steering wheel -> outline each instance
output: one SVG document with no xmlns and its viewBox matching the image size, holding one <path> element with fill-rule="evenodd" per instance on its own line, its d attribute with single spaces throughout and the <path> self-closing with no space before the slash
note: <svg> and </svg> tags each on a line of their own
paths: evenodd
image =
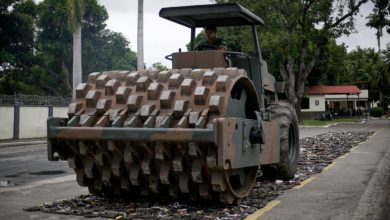
<svg viewBox="0 0 390 220">
<path fill-rule="evenodd" d="M 194 51 L 198 51 L 209 50 L 217 50 L 219 49 L 215 46 L 207 44 L 201 44 L 197 46 L 194 48 Z"/>
</svg>

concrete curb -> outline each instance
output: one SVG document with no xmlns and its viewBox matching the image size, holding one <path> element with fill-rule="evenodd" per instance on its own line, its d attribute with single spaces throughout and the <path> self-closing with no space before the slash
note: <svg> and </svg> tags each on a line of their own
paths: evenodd
<svg viewBox="0 0 390 220">
<path fill-rule="evenodd" d="M 32 141 L 24 141 L 20 140 L 22 141 L 16 141 L 0 143 L 0 148 L 9 147 L 25 145 L 31 145 L 46 144 L 47 142 L 46 140 Z"/>
<path fill-rule="evenodd" d="M 312 125 L 314 126 L 308 125 L 299 125 L 299 128 L 329 128 L 327 127 L 335 126 L 339 124 L 351 124 L 358 123 L 362 124 L 367 122 L 367 120 L 363 120 L 359 122 L 338 122 L 322 126 L 318 126 Z"/>
<path fill-rule="evenodd" d="M 314 126 L 308 125 L 299 125 L 299 128 L 327 128 L 334 125 L 337 125 L 337 123 L 333 124 L 330 124 L 322 126 L 316 126 L 312 125 Z"/>
</svg>

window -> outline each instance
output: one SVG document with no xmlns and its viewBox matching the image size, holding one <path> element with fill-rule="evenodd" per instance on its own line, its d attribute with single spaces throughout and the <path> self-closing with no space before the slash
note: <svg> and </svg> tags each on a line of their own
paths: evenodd
<svg viewBox="0 0 390 220">
<path fill-rule="evenodd" d="M 309 98 L 302 98 L 301 105 L 301 109 L 310 109 Z"/>
</svg>

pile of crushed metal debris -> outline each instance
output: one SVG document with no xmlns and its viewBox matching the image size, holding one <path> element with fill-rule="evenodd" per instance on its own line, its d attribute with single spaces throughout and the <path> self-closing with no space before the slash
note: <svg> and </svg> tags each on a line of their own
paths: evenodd
<svg viewBox="0 0 390 220">
<path fill-rule="evenodd" d="M 284 190 L 289 189 L 295 186 L 312 175 L 320 172 L 336 158 L 350 151 L 350 149 L 359 143 L 364 141 L 374 132 L 352 132 L 345 131 L 341 132 L 331 132 L 312 137 L 305 138 L 300 140 L 300 157 L 297 172 L 294 179 L 288 181 L 276 180 L 267 180 L 263 179 L 260 171 L 258 175 L 257 181 L 249 196 L 242 201 L 239 205 L 233 206 L 220 205 L 215 201 L 197 201 L 193 202 L 189 201 L 175 200 L 171 198 L 159 198 L 157 202 L 155 198 L 144 198 L 128 200 L 120 199 L 109 199 L 92 195 L 82 195 L 72 199 L 44 203 L 43 205 L 29 208 L 25 211 L 41 211 L 51 213 L 82 216 L 91 218 L 95 217 L 119 219 L 222 219 L 242 219 L 258 209 L 263 207 L 271 200 L 282 194 Z"/>
</svg>

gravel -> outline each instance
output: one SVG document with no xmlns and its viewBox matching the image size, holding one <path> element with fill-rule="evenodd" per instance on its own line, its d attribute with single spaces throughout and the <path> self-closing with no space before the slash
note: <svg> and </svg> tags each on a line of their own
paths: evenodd
<svg viewBox="0 0 390 220">
<path fill-rule="evenodd" d="M 300 157 L 298 165 L 298 169 L 294 179 L 288 181 L 263 179 L 259 171 L 256 183 L 249 196 L 242 201 L 239 205 L 229 206 L 219 204 L 217 201 L 200 201 L 176 200 L 159 195 L 158 202 L 156 198 L 133 198 L 131 201 L 122 199 L 111 199 L 90 195 L 82 195 L 71 199 L 49 202 L 36 206 L 25 209 L 25 211 L 40 211 L 59 214 L 84 216 L 86 218 L 98 217 L 116 219 L 216 219 L 221 220 L 238 219 L 242 219 L 260 208 L 264 207 L 267 203 L 283 193 L 283 191 L 291 188 L 295 186 L 312 175 L 320 172 L 336 158 L 348 152 L 359 143 L 364 141 L 374 132 L 354 132 L 343 131 L 341 132 L 330 132 L 313 137 L 305 138 L 300 140 Z"/>
</svg>

